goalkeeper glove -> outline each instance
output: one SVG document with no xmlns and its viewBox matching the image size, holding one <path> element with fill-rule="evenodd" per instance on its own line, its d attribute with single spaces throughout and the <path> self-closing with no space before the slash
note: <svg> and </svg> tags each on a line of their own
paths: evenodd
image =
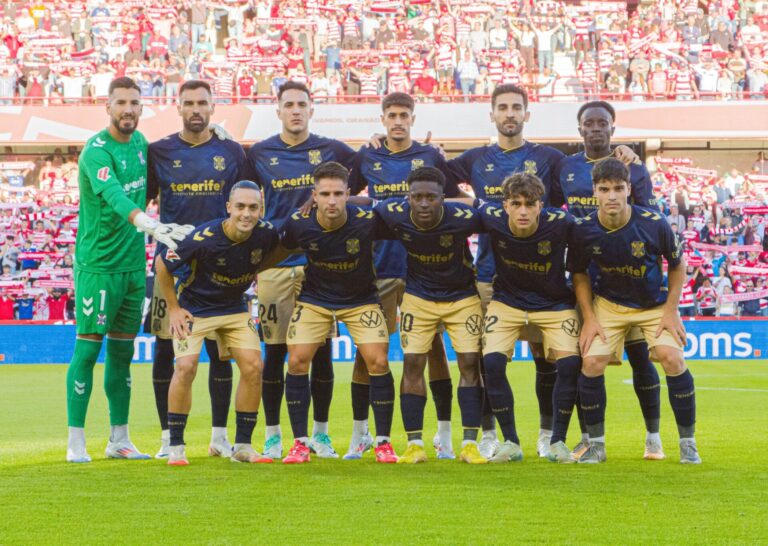
<svg viewBox="0 0 768 546">
<path fill-rule="evenodd" d="M 144 213 L 141 212 L 134 217 L 133 223 L 139 231 L 149 234 L 158 242 L 173 250 L 177 249 L 177 242 L 182 240 L 196 228 L 192 225 L 179 225 L 174 223 L 164 224 L 157 222 Z"/>
</svg>

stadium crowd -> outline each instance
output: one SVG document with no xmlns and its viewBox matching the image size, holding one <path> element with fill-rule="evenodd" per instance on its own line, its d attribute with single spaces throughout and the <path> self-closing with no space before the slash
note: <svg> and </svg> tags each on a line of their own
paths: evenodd
<svg viewBox="0 0 768 546">
<path fill-rule="evenodd" d="M 661 152 L 650 160 L 655 193 L 668 221 L 684 240 L 689 276 L 680 301 L 682 316 L 768 316 L 768 241 L 765 237 L 765 228 L 768 217 L 768 164 L 762 151 L 751 167 L 742 172 L 736 169 L 723 173 L 694 167 L 691 158 L 664 156 Z M 70 320 L 74 318 L 74 300 L 72 296 L 72 270 L 75 238 L 78 222 L 77 155 L 64 155 L 59 149 L 41 162 L 6 162 L 0 165 L 0 262 L 2 269 L 0 280 L 0 320 Z M 26 186 L 13 184 L 18 177 L 37 180 L 36 184 Z M 147 245 L 148 270 L 154 254 L 154 245 Z M 150 215 L 156 215 L 156 207 L 150 207 Z"/>
<path fill-rule="evenodd" d="M 251 0 L 245 1 L 159 0 L 148 6 L 139 1 L 6 2 L 0 5 L 0 103 L 62 104 L 104 99 L 111 79 L 125 75 L 136 78 L 147 101 L 170 101 L 184 80 L 203 78 L 212 83 L 218 102 L 271 101 L 279 85 L 288 79 L 308 83 L 317 101 L 355 100 L 402 90 L 426 100 L 466 100 L 472 95 L 488 96 L 498 84 L 513 83 L 527 87 L 533 100 L 603 96 L 616 100 L 764 99 L 768 75 L 768 2 L 721 0 L 658 0 L 646 2 L 519 0 Z"/>
</svg>

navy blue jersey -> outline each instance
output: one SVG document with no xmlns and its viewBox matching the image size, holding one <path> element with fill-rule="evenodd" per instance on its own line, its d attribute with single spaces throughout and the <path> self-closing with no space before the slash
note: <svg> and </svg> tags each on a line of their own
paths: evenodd
<svg viewBox="0 0 768 546">
<path fill-rule="evenodd" d="M 482 223 L 489 236 L 497 273 L 493 282 L 493 299 L 512 307 L 528 311 L 553 311 L 575 308 L 575 296 L 566 283 L 566 249 L 572 239 L 575 220 L 571 215 L 560 209 L 548 208 L 542 210 L 536 232 L 525 238 L 513 236 L 509 226 L 509 217 L 501 205 L 490 203 L 482 203 L 479 208 Z"/>
<path fill-rule="evenodd" d="M 355 151 L 340 141 L 311 134 L 304 142 L 293 146 L 286 144 L 278 134 L 256 144 L 249 149 L 247 156 L 250 167 L 255 172 L 254 179 L 263 189 L 265 201 L 265 210 L 264 219 L 270 222 L 279 229 L 289 216 L 311 197 L 314 184 L 312 173 L 319 164 L 330 161 L 335 161 L 351 169 Z M 285 267 L 306 264 L 306 258 L 300 254 L 289 257 L 278 266 Z"/>
<path fill-rule="evenodd" d="M 474 270 L 467 237 L 481 228 L 478 212 L 471 207 L 456 203 L 445 203 L 442 208 L 440 221 L 431 229 L 424 230 L 416 226 L 411 218 L 411 208 L 407 200 L 396 198 L 384 201 L 375 207 L 374 212 L 381 217 L 389 230 L 402 244 L 407 254 L 407 270 L 405 291 L 420 298 L 432 301 L 456 301 L 476 294 Z"/>
<path fill-rule="evenodd" d="M 270 223 L 260 220 L 248 240 L 238 243 L 225 236 L 223 225 L 225 219 L 221 218 L 203 224 L 183 240 L 176 251 L 167 249 L 161 255 L 168 270 L 172 273 L 188 264 L 191 271 L 187 279 L 178 286 L 179 304 L 195 316 L 203 317 L 218 316 L 246 312 L 248 308 L 243 296 L 255 279 L 255 274 L 264 257 L 277 246 L 279 240 L 277 231 Z"/>
<path fill-rule="evenodd" d="M 215 136 L 204 143 L 195 146 L 183 140 L 177 132 L 149 145 L 148 180 L 148 198 L 160 197 L 160 221 L 164 223 L 190 224 L 196 226 L 211 220 L 227 216 L 226 205 L 231 187 L 239 180 L 251 178 L 251 173 L 247 165 L 245 153 L 241 145 L 232 140 L 221 140 Z"/>
<path fill-rule="evenodd" d="M 592 283 L 594 293 L 603 297 L 614 303 L 633 308 L 653 308 L 666 302 L 668 289 L 662 266 L 662 257 L 666 258 L 670 266 L 677 266 L 682 258 L 679 243 L 669 224 L 662 215 L 652 210 L 631 205 L 632 213 L 627 225 L 615 230 L 609 230 L 600 223 L 596 213 L 580 220 L 574 231 L 574 247 L 568 254 L 572 272 L 586 272 L 588 268 L 593 270 Z"/>
<path fill-rule="evenodd" d="M 553 176 L 555 166 L 565 155 L 552 147 L 526 142 L 520 147 L 506 151 L 497 144 L 470 149 L 448 163 L 449 169 L 458 182 L 466 182 L 470 183 L 477 198 L 484 201 L 501 203 L 502 199 L 502 183 L 505 178 L 515 173 L 524 172 L 535 174 L 542 180 L 546 191 L 543 199 L 545 206 L 549 206 L 549 197 L 554 181 Z M 491 282 L 495 273 L 494 263 L 487 235 L 480 235 L 477 258 L 477 279 L 482 282 Z"/>
<path fill-rule="evenodd" d="M 318 224 L 316 208 L 306 216 L 296 212 L 283 223 L 280 235 L 282 245 L 288 249 L 302 249 L 306 256 L 305 277 L 298 300 L 330 309 L 350 308 L 378 302 L 373 261 L 373 244 L 375 239 L 386 236 L 386 229 L 372 210 L 346 205 L 347 219 L 344 225 L 330 232 Z"/>
<path fill-rule="evenodd" d="M 414 142 L 407 150 L 396 152 L 391 151 L 384 145 L 377 149 L 366 146 L 360 149 L 356 155 L 350 181 L 350 190 L 352 195 L 357 195 L 367 187 L 369 197 L 381 201 L 392 198 L 405 196 L 408 192 L 406 180 L 412 170 L 425 166 L 435 167 L 446 173 L 447 180 L 445 194 L 448 198 L 458 196 L 458 186 L 446 167 L 446 162 L 440 152 L 430 145 Z M 375 263 L 378 278 L 402 278 L 406 277 L 405 250 L 398 240 L 377 242 L 375 249 Z"/>
<path fill-rule="evenodd" d="M 573 155 L 565 157 L 556 165 L 554 180 L 552 188 L 552 200 L 556 202 L 565 202 L 570 213 L 577 217 L 581 218 L 596 212 L 598 207 L 593 189 L 592 170 L 596 162 L 587 158 L 584 151 Z M 634 163 L 629 166 L 631 189 L 630 202 L 641 207 L 657 208 L 657 205 L 650 176 L 645 166 L 640 163 Z"/>
</svg>

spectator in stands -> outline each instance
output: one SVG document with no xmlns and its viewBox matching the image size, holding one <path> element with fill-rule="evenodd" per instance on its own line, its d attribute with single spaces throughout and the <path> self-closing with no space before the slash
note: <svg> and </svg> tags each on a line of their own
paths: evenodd
<svg viewBox="0 0 768 546">
<path fill-rule="evenodd" d="M 678 232 L 679 234 L 686 230 L 686 221 L 684 216 L 679 213 L 679 206 L 675 203 L 670 204 L 670 213 L 665 217 L 670 225 L 676 224 Z"/>
<path fill-rule="evenodd" d="M 704 276 L 701 285 L 695 293 L 695 298 L 700 315 L 705 316 L 714 316 L 716 311 L 717 303 L 717 293 L 711 284 L 711 280 L 708 276 Z"/>
<path fill-rule="evenodd" d="M 0 105 L 7 105 L 12 104 L 16 94 L 16 77 L 11 67 L 7 66 L 3 66 L 0 70 Z"/>
<path fill-rule="evenodd" d="M 457 69 L 459 75 L 461 91 L 465 95 L 470 95 L 475 93 L 475 83 L 480 73 L 479 68 L 476 62 L 472 57 L 471 51 L 465 49 L 462 59 L 459 63 Z M 465 102 L 469 102 L 469 97 L 465 97 Z"/>
<path fill-rule="evenodd" d="M 747 78 L 750 95 L 750 98 L 754 100 L 761 100 L 765 99 L 766 93 L 766 87 L 768 84 L 768 76 L 765 68 L 756 65 L 747 70 Z"/>
<path fill-rule="evenodd" d="M 0 321 L 5 321 L 14 320 L 16 317 L 15 311 L 17 306 L 15 299 L 8 294 L 0 291 Z"/>
<path fill-rule="evenodd" d="M 766 158 L 766 153 L 763 151 L 758 151 L 757 157 L 755 161 L 752 165 L 752 173 L 760 175 L 764 175 L 768 174 L 768 161 Z"/>
</svg>

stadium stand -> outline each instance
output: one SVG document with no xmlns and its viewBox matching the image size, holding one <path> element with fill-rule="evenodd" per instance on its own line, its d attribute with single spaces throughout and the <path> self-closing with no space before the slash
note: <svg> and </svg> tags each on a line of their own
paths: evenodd
<svg viewBox="0 0 768 546">
<path fill-rule="evenodd" d="M 251 1 L 159 0 L 148 6 L 139 1 L 6 2 L 0 6 L 0 104 L 74 104 L 102 100 L 113 76 L 135 76 L 147 101 L 170 102 L 183 79 L 202 78 L 212 82 L 219 103 L 270 101 L 280 83 L 288 79 L 308 82 L 319 101 L 357 101 L 397 90 L 410 91 L 425 101 L 448 101 L 487 98 L 499 83 L 519 83 L 527 87 L 534 100 L 582 100 L 602 95 L 617 100 L 764 99 L 768 75 L 768 2 L 657 0 L 651 2 L 519 0 L 369 0 Z"/>
</svg>

